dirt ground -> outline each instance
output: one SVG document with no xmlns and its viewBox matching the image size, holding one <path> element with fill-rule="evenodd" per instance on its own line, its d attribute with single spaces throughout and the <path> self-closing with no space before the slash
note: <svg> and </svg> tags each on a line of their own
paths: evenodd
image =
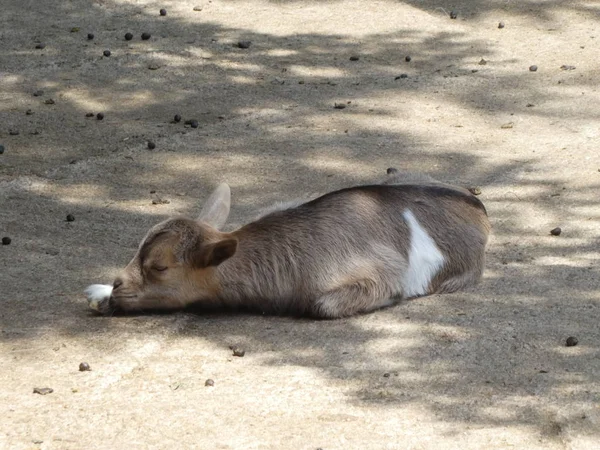
<svg viewBox="0 0 600 450">
<path fill-rule="evenodd" d="M 600 108 L 600 6 L 596 1 L 525 0 L 417 1 L 117 0 L 3 0 L 0 15 L 0 177 L 0 235 L 13 241 L 0 249 L 0 449 L 42 449 L 363 449 L 600 448 Z M 110 283 L 117 270 L 127 263 L 149 226 L 172 214 L 195 215 L 215 184 L 227 180 L 233 191 L 232 227 L 271 202 L 368 182 L 384 174 L 388 166 L 421 171 L 443 180 L 480 188 L 494 228 L 483 284 L 466 292 L 418 299 L 367 315 L 344 320 L 324 321 L 231 313 L 99 317 L 89 310 L 82 291 L 90 283 Z M 230 344 L 244 347 L 245 357 L 232 357 Z M 33 388 L 53 388 L 51 395 L 33 394 Z M 570 335 L 579 339 L 576 347 L 564 345 Z M 79 363 L 86 361 L 93 370 L 80 373 Z M 103 121 L 85 114 L 102 112 Z M 183 122 L 197 119 L 197 129 Z M 560 237 L 548 232 L 561 226 Z M 249 49 L 236 46 L 247 39 Z"/>
</svg>

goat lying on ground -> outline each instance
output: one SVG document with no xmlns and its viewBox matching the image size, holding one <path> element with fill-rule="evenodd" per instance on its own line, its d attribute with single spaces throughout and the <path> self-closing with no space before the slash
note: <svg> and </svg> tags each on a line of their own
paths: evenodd
<svg viewBox="0 0 600 450">
<path fill-rule="evenodd" d="M 484 252 L 490 230 L 485 208 L 481 202 L 465 189 L 441 183 L 427 177 L 406 178 L 389 168 L 389 177 L 383 184 L 353 187 L 332 192 L 308 202 L 273 211 L 230 233 L 218 231 L 227 221 L 230 207 L 230 190 L 227 184 L 220 185 L 208 199 L 197 220 L 181 217 L 171 218 L 151 228 L 132 260 L 115 280 L 113 286 L 93 285 L 86 290 L 92 308 L 103 314 L 121 311 L 172 310 L 195 304 L 213 307 L 247 307 L 265 312 L 308 315 L 323 318 L 337 318 L 367 312 L 393 304 L 402 299 L 454 291 L 478 283 L 484 269 Z"/>
</svg>

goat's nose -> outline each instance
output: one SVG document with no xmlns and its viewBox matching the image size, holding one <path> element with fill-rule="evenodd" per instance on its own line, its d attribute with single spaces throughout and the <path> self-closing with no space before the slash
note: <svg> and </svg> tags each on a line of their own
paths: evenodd
<svg viewBox="0 0 600 450">
<path fill-rule="evenodd" d="M 120 278 L 116 278 L 113 284 L 113 289 L 116 289 L 123 284 L 123 280 Z"/>
</svg>

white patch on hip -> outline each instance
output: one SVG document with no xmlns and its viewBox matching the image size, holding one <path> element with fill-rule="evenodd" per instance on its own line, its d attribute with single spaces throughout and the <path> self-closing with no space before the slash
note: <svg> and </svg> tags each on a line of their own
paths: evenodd
<svg viewBox="0 0 600 450">
<path fill-rule="evenodd" d="M 429 286 L 433 278 L 443 266 L 445 261 L 444 257 L 437 246 L 435 242 L 421 226 L 411 211 L 408 209 L 403 212 L 403 216 L 410 230 L 410 240 L 409 261 L 408 268 L 403 279 L 403 291 L 405 298 L 415 297 L 427 294 Z"/>
<path fill-rule="evenodd" d="M 109 285 L 94 284 L 87 287 L 84 291 L 88 299 L 88 306 L 92 309 L 99 311 L 99 304 L 103 301 L 107 300 L 112 295 L 113 286 Z"/>
</svg>

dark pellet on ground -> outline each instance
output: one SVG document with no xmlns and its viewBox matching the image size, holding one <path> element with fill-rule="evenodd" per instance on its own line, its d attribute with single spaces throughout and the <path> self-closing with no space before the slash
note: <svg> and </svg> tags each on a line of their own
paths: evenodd
<svg viewBox="0 0 600 450">
<path fill-rule="evenodd" d="M 245 354 L 245 350 L 239 347 L 234 347 L 232 348 L 233 356 L 239 357 L 243 357 Z"/>
<path fill-rule="evenodd" d="M 3 237 L 2 240 L 2 245 L 10 245 L 11 243 L 11 238 L 9 237 Z"/>
<path fill-rule="evenodd" d="M 89 33 L 87 35 L 87 39 L 89 40 L 93 40 L 95 36 L 93 35 L 95 34 Z"/>
<path fill-rule="evenodd" d="M 54 389 L 50 388 L 33 388 L 33 393 L 42 395 L 46 395 L 52 393 Z"/>
<path fill-rule="evenodd" d="M 578 344 L 578 340 L 576 337 L 572 336 L 571 336 L 566 339 L 566 346 L 568 347 L 575 346 Z"/>
<path fill-rule="evenodd" d="M 5 147 L 2 145 L 0 145 L 0 154 L 3 154 L 5 150 Z"/>
<path fill-rule="evenodd" d="M 75 218 L 73 214 L 68 214 L 66 217 L 66 221 L 71 222 L 75 221 Z"/>
<path fill-rule="evenodd" d="M 94 117 L 94 113 L 89 112 L 91 113 L 87 113 L 86 112 L 85 117 Z"/>
<path fill-rule="evenodd" d="M 190 126 L 193 128 L 198 128 L 199 124 L 197 120 L 191 120 L 190 122 Z"/>
<path fill-rule="evenodd" d="M 31 109 L 27 109 L 29 110 L 26 110 L 25 114 L 28 115 L 33 115 L 34 113 Z"/>
<path fill-rule="evenodd" d="M 19 131 L 17 130 L 12 129 L 10 130 L 9 131 L 9 135 L 16 136 L 14 135 L 19 135 Z"/>
<path fill-rule="evenodd" d="M 90 366 L 87 362 L 83 362 L 79 364 L 79 371 L 89 371 L 91 370 Z"/>
<path fill-rule="evenodd" d="M 104 119 L 104 115 L 103 113 L 100 113 L 96 114 L 97 121 L 98 120 L 102 120 Z"/>
<path fill-rule="evenodd" d="M 129 41 L 133 39 L 133 34 L 129 32 L 124 35 L 125 40 Z"/>
<path fill-rule="evenodd" d="M 335 109 L 342 109 L 346 108 L 346 104 L 342 103 L 335 103 L 334 106 Z"/>
<path fill-rule="evenodd" d="M 151 34 L 146 32 L 144 32 L 143 34 L 142 32 L 141 39 L 144 40 L 149 40 L 151 38 Z"/>
<path fill-rule="evenodd" d="M 248 49 L 251 45 L 252 44 L 251 41 L 247 40 L 243 40 L 245 41 L 239 41 L 237 44 L 238 47 L 242 49 Z"/>
<path fill-rule="evenodd" d="M 500 29 L 504 28 L 505 26 L 504 22 L 499 22 L 498 27 Z"/>
<path fill-rule="evenodd" d="M 385 373 L 384 372 L 383 377 L 388 378 L 390 377 L 390 373 Z"/>
<path fill-rule="evenodd" d="M 214 386 L 214 380 L 210 379 L 207 379 L 205 382 L 205 386 Z"/>
<path fill-rule="evenodd" d="M 406 62 L 410 62 L 412 58 L 410 57 L 412 56 L 406 56 L 405 59 Z"/>
<path fill-rule="evenodd" d="M 357 61 L 361 58 L 360 57 L 355 55 L 353 56 L 352 56 L 348 59 L 351 61 Z"/>
<path fill-rule="evenodd" d="M 387 168 L 386 172 L 388 175 L 398 173 L 398 169 L 392 167 L 388 167 L 390 168 Z"/>
<path fill-rule="evenodd" d="M 394 79 L 396 80 L 400 79 L 404 79 L 408 78 L 408 74 L 402 74 L 400 75 L 395 77 Z"/>
<path fill-rule="evenodd" d="M 556 227 L 550 231 L 550 234 L 554 236 L 558 236 L 560 235 L 562 231 L 560 227 Z"/>
<path fill-rule="evenodd" d="M 51 98 L 49 99 L 47 99 L 43 102 L 46 104 L 51 105 L 55 104 L 55 101 Z"/>
<path fill-rule="evenodd" d="M 160 9 L 159 14 L 160 12 L 160 16 L 166 16 L 167 14 L 167 10 L 165 9 Z"/>
<path fill-rule="evenodd" d="M 43 90 L 38 90 L 34 92 L 33 95 L 34 96 L 36 97 L 41 96 L 45 93 L 44 92 Z"/>
<path fill-rule="evenodd" d="M 529 67 L 529 71 L 533 72 L 537 71 L 538 68 L 537 65 L 532 65 Z"/>
<path fill-rule="evenodd" d="M 103 54 L 106 57 L 110 57 L 111 55 L 111 54 L 110 50 L 105 50 L 104 49 Z"/>
<path fill-rule="evenodd" d="M 177 114 L 174 117 L 174 121 L 175 123 L 179 123 L 180 122 L 182 118 L 181 115 Z"/>
<path fill-rule="evenodd" d="M 37 49 L 43 49 L 45 48 L 45 44 L 41 43 L 38 44 L 34 47 Z"/>
<path fill-rule="evenodd" d="M 154 142 L 150 141 L 147 144 L 148 149 L 152 150 L 156 148 L 156 144 Z"/>
<path fill-rule="evenodd" d="M 450 18 L 453 19 L 457 19 L 458 13 L 455 11 L 451 11 L 450 14 Z"/>
</svg>

